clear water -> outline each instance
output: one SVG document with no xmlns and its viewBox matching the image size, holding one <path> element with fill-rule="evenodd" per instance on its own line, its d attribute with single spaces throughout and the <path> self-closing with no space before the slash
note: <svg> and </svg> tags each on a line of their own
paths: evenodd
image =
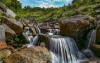
<svg viewBox="0 0 100 63">
<path fill-rule="evenodd" d="M 24 32 L 26 35 L 29 41 L 29 44 L 27 44 L 27 47 L 35 46 L 37 44 L 38 40 L 38 36 L 33 37 L 31 31 L 30 33 L 29 27 L 25 27 Z"/>
<path fill-rule="evenodd" d="M 27 47 L 36 46 L 36 45 L 38 41 L 38 36 L 35 36 L 33 39 L 33 35 L 32 37 L 28 37 L 30 42 L 27 46 Z"/>
</svg>

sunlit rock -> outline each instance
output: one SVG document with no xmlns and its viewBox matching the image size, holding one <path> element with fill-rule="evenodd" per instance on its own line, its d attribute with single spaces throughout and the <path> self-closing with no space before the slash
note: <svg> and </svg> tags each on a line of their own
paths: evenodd
<svg viewBox="0 0 100 63">
<path fill-rule="evenodd" d="M 18 51 L 17 52 L 12 54 L 7 58 L 3 61 L 6 63 L 50 63 L 51 58 L 50 60 L 50 54 L 48 50 L 46 48 L 42 47 L 31 47 L 29 48 L 22 49 Z"/>
</svg>

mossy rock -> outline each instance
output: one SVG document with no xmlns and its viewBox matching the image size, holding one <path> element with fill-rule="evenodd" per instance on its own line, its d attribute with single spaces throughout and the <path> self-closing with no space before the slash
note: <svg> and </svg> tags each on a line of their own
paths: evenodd
<svg viewBox="0 0 100 63">
<path fill-rule="evenodd" d="M 97 26 L 96 38 L 96 44 L 100 44 L 100 25 Z"/>
<path fill-rule="evenodd" d="M 93 52 L 95 56 L 100 58 L 100 45 L 94 44 L 91 46 L 91 49 Z"/>
</svg>

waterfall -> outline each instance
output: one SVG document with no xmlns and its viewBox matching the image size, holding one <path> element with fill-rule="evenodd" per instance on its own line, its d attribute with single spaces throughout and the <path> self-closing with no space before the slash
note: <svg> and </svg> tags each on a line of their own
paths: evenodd
<svg viewBox="0 0 100 63">
<path fill-rule="evenodd" d="M 93 59 L 93 55 L 94 56 L 92 52 L 89 48 L 91 47 L 91 45 L 95 43 L 96 37 L 96 30 L 94 29 L 90 31 L 87 36 L 86 47 L 86 49 L 82 50 L 83 55 L 84 53 L 85 59 Z"/>
<path fill-rule="evenodd" d="M 30 33 L 29 27 L 25 27 L 24 32 L 25 33 L 27 38 L 28 38 L 29 42 L 29 44 L 27 44 L 27 47 L 35 46 L 37 44 L 38 40 L 38 36 L 33 37 L 31 31 Z"/>
<path fill-rule="evenodd" d="M 78 63 L 81 61 L 77 60 L 83 57 L 82 56 L 78 49 L 76 44 L 74 40 L 72 38 L 68 37 L 52 37 L 48 40 L 50 41 L 49 44 L 50 49 L 52 56 L 52 63 Z"/>
<path fill-rule="evenodd" d="M 95 43 L 96 37 L 96 30 L 94 29 L 90 31 L 87 37 L 87 42 L 86 47 L 88 48 L 93 44 Z"/>
<path fill-rule="evenodd" d="M 60 30 L 58 29 L 47 29 L 49 30 L 48 35 L 58 35 Z"/>
<path fill-rule="evenodd" d="M 39 27 L 37 27 L 37 34 L 41 34 L 41 31 Z"/>
<path fill-rule="evenodd" d="M 30 42 L 27 46 L 27 47 L 36 46 L 36 45 L 38 41 L 38 36 L 32 37 L 34 36 L 30 36 L 28 37 Z"/>
<path fill-rule="evenodd" d="M 55 34 L 58 35 L 60 31 L 59 29 L 55 29 Z"/>
<path fill-rule="evenodd" d="M 48 35 L 53 35 L 54 33 L 53 34 L 53 29 L 47 29 L 49 30 Z"/>
</svg>

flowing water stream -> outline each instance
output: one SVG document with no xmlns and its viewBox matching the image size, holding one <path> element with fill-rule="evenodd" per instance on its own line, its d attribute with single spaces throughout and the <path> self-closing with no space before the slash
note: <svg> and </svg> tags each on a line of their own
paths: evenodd
<svg viewBox="0 0 100 63">
<path fill-rule="evenodd" d="M 75 42 L 72 38 L 68 37 L 63 37 L 59 36 L 61 37 L 58 36 L 56 37 L 52 37 L 49 39 L 50 43 L 49 42 L 50 49 L 52 56 L 52 63 L 80 63 L 79 59 L 83 58 L 82 57 L 82 55 L 79 51 Z"/>
<path fill-rule="evenodd" d="M 53 34 L 55 34 L 53 29 L 49 29 L 49 34 L 48 32 L 49 37 L 49 41 L 48 39 L 49 45 L 49 49 L 52 55 L 52 63 L 81 63 L 81 59 L 82 60 L 84 56 L 82 55 L 86 53 L 86 55 L 88 51 L 91 52 L 89 50 L 84 50 L 84 53 L 83 54 L 79 52 L 81 51 L 79 51 L 77 46 L 76 43 L 73 38 L 63 36 L 55 35 Z M 27 32 L 25 32 L 28 38 L 29 42 L 28 47 L 35 46 L 36 46 L 36 45 L 38 41 L 38 36 L 33 37 L 31 32 L 30 32 L 28 27 L 26 27 L 25 30 Z M 95 43 L 96 31 L 97 30 L 93 30 L 88 34 L 87 41 L 88 45 L 87 43 L 87 49 L 94 43 Z M 38 33 L 38 34 L 41 33 L 40 29 L 38 28 L 37 27 Z M 57 31 L 59 31 L 58 29 Z M 58 32 L 57 33 L 58 35 Z"/>
<path fill-rule="evenodd" d="M 31 31 L 30 33 L 29 27 L 25 27 L 24 31 L 29 41 L 29 44 L 27 44 L 27 47 L 35 46 L 37 44 L 38 40 L 38 36 L 33 37 Z M 40 31 L 39 30 L 39 32 L 40 32 Z"/>
<path fill-rule="evenodd" d="M 86 43 L 87 41 L 86 46 L 88 48 L 93 44 L 95 43 L 96 37 L 96 30 L 94 29 L 90 31 L 87 37 L 87 40 Z"/>
</svg>

